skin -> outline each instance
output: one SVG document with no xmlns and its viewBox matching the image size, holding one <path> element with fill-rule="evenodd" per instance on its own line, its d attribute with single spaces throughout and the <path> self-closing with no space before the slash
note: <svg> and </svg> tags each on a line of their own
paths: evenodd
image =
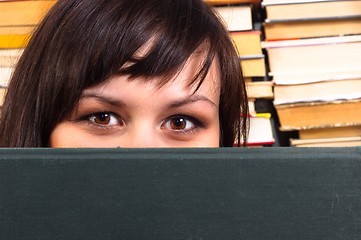
<svg viewBox="0 0 361 240">
<path fill-rule="evenodd" d="M 205 79 L 199 89 L 195 92 L 196 84 L 189 87 L 189 80 L 193 78 L 198 69 L 202 58 L 202 54 L 193 54 L 180 72 L 168 83 L 160 87 L 154 84 L 162 78 L 146 79 L 140 78 L 129 80 L 127 76 L 115 76 L 100 85 L 84 90 L 79 102 L 69 117 L 57 125 L 50 136 L 50 147 L 125 147 L 129 148 L 140 147 L 219 147 L 220 131 L 219 114 L 220 82 L 220 76 L 217 61 L 213 62 Z"/>
</svg>

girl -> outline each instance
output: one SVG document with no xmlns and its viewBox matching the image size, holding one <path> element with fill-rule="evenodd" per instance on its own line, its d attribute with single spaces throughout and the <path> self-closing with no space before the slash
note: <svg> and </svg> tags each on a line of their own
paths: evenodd
<svg viewBox="0 0 361 240">
<path fill-rule="evenodd" d="M 23 54 L 15 70 L 7 92 L 0 119 L 0 147 L 219 147 L 231 147 L 236 142 L 245 142 L 247 130 L 247 99 L 238 56 L 225 28 L 211 9 L 201 0 L 59 0 L 47 15 L 34 34 Z"/>
</svg>

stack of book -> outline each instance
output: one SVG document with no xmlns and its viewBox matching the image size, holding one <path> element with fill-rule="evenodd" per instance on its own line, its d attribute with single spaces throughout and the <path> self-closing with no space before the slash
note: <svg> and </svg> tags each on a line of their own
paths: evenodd
<svg viewBox="0 0 361 240">
<path fill-rule="evenodd" d="M 277 111 L 281 131 L 299 130 L 299 139 L 290 139 L 291 146 L 350 146 L 361 145 L 360 133 L 361 127 L 361 113 L 358 109 L 361 105 L 361 56 L 358 52 L 361 48 L 361 1 L 309 0 L 265 0 L 261 3 L 266 13 L 264 25 L 265 40 L 261 43 L 267 54 L 270 73 L 274 83 L 274 105 Z"/>
<path fill-rule="evenodd" d="M 4 94 L 13 70 L 17 62 L 23 51 L 23 49 L 27 44 L 31 37 L 32 32 L 33 32 L 48 10 L 53 6 L 56 1 L 54 0 L 47 0 L 43 1 L 39 0 L 15 0 L 11 1 L 0 1 L 0 108 L 2 105 Z"/>
<path fill-rule="evenodd" d="M 257 77 L 266 77 L 265 57 L 262 50 L 261 43 L 261 32 L 254 19 L 256 18 L 255 14 L 255 10 L 259 5 L 261 1 L 251 0 L 209 0 L 205 1 L 212 6 L 216 13 L 220 16 L 223 21 L 225 26 L 228 30 L 240 57 L 240 63 L 242 67 L 244 77 L 248 78 Z"/>
<path fill-rule="evenodd" d="M 262 37 L 261 26 L 257 20 L 257 11 L 260 7 L 260 0 L 208 0 L 207 3 L 211 5 L 216 12 L 222 19 L 226 28 L 228 29 L 230 36 L 239 55 L 241 65 L 246 84 L 249 101 L 250 117 L 250 129 L 247 146 L 268 146 L 274 144 L 275 140 L 273 136 L 273 125 L 271 122 L 271 114 L 268 112 L 257 112 L 256 101 L 259 99 L 273 99 L 273 83 L 268 80 L 264 53 L 261 45 Z"/>
</svg>

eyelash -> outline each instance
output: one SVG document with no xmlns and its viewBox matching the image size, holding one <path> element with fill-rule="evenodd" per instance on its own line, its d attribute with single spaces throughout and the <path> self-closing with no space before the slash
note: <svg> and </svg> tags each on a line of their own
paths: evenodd
<svg viewBox="0 0 361 240">
<path fill-rule="evenodd" d="M 186 115 L 182 115 L 180 114 L 178 115 L 174 115 L 167 118 L 163 121 L 162 128 L 165 128 L 165 125 L 169 123 L 170 125 L 169 121 L 177 119 L 184 119 L 185 121 L 189 121 L 194 125 L 191 129 L 183 130 L 174 130 L 170 129 L 169 131 L 173 133 L 174 134 L 191 134 L 195 132 L 201 128 L 205 128 L 205 124 L 199 120 L 197 118 Z"/>
<path fill-rule="evenodd" d="M 173 115 L 169 117 L 168 117 L 162 122 L 161 127 L 163 129 L 173 134 L 179 135 L 184 134 L 191 134 L 199 130 L 199 128 L 205 128 L 206 126 L 203 122 L 196 118 L 188 115 L 177 114 L 179 115 Z M 97 112 L 85 115 L 79 118 L 80 122 L 81 121 L 87 122 L 90 126 L 98 128 L 102 130 L 112 129 L 117 127 L 119 124 L 124 125 L 124 122 L 120 116 L 112 112 L 102 111 L 104 112 Z M 171 124 L 172 119 L 173 120 L 177 120 L 178 119 L 182 119 L 186 121 L 186 124 L 193 124 L 194 126 L 189 129 L 182 129 L 176 130 L 166 126 L 167 125 Z M 94 118 L 98 117 L 103 114 L 104 116 L 105 114 L 116 119 L 119 123 L 116 125 L 112 125 L 104 124 L 104 125 L 96 123 L 92 118 Z M 187 123 L 190 122 L 192 123 Z"/>
<path fill-rule="evenodd" d="M 107 129 L 111 129 L 116 127 L 116 126 L 105 124 L 104 125 L 96 123 L 96 122 L 91 119 L 94 118 L 98 117 L 103 114 L 105 115 L 105 114 L 110 116 L 110 118 L 115 118 L 118 122 L 117 126 L 120 122 L 120 124 L 124 124 L 122 119 L 116 114 L 112 112 L 102 111 L 104 112 L 97 112 L 85 115 L 79 118 L 80 121 L 84 121 L 88 123 L 90 126 L 106 130 Z M 112 119 L 109 120 L 112 121 Z"/>
</svg>

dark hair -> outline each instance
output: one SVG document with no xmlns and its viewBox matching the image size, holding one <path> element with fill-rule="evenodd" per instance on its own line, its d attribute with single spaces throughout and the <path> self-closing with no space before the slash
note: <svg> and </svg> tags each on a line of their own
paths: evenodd
<svg viewBox="0 0 361 240">
<path fill-rule="evenodd" d="M 221 135 L 220 146 L 233 146 L 235 139 L 246 138 L 248 105 L 239 59 L 226 30 L 214 13 L 202 0 L 59 0 L 38 27 L 19 61 L 10 83 L 3 107 L 0 122 L 0 130 L 1 136 L 0 147 L 48 147 L 49 137 L 56 124 L 63 120 L 73 109 L 77 103 L 82 92 L 86 88 L 99 84 L 115 74 L 129 74 L 133 77 L 142 76 L 161 76 L 166 81 L 176 74 L 195 50 L 204 44 L 206 56 L 199 71 L 191 84 L 201 84 L 214 58 L 218 59 L 221 75 L 221 87 L 219 115 Z M 134 59 L 134 53 L 152 38 L 156 38 L 152 47 L 141 59 Z M 129 62 L 133 63 L 125 68 L 119 68 Z"/>
</svg>

